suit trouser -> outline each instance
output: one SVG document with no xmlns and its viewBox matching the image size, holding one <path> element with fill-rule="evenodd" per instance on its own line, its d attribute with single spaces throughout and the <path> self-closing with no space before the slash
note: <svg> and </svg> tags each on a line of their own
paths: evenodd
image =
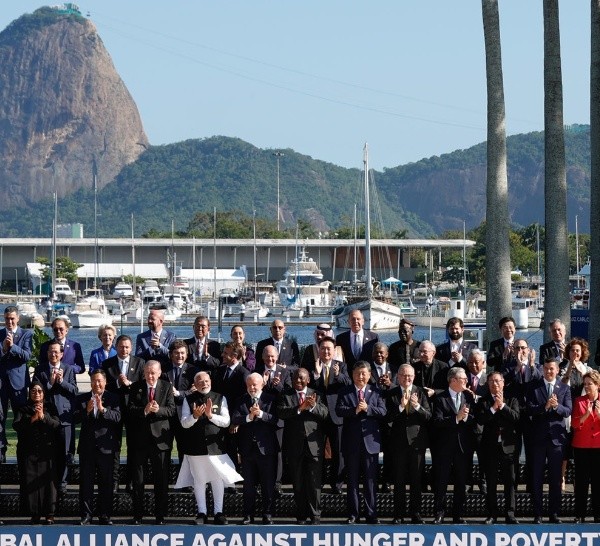
<svg viewBox="0 0 600 546">
<path fill-rule="evenodd" d="M 449 484 L 451 467 L 454 471 L 453 513 L 453 517 L 461 517 L 466 499 L 466 483 L 467 479 L 470 474 L 470 468 L 472 464 L 472 451 L 464 452 L 457 448 L 449 453 L 444 450 L 442 446 L 437 446 L 436 453 L 436 459 L 434 459 L 435 479 L 434 512 L 436 516 L 443 516 L 445 511 L 445 503 L 448 483 Z"/>
<path fill-rule="evenodd" d="M 348 478 L 347 501 L 348 516 L 359 517 L 360 504 L 359 493 L 359 485 L 361 469 L 364 477 L 363 492 L 367 517 L 374 518 L 377 516 L 376 493 L 378 466 L 378 453 L 374 454 L 368 453 L 363 442 L 355 447 L 356 451 L 352 453 L 345 453 L 345 458 Z"/>
<path fill-rule="evenodd" d="M 504 489 L 505 511 L 505 516 L 514 516 L 516 507 L 516 469 L 518 461 L 518 452 L 516 447 L 514 453 L 505 453 L 501 443 L 497 442 L 494 446 L 485 449 L 484 467 L 487 484 L 487 490 L 486 503 L 489 516 L 495 518 L 498 516 L 497 492 L 498 476 L 498 467 L 500 466 L 502 473 Z"/>
<path fill-rule="evenodd" d="M 341 487 L 344 481 L 345 465 L 344 456 L 341 451 L 341 432 L 342 426 L 336 424 L 329 418 L 324 421 L 324 433 L 330 444 L 332 457 L 331 462 L 331 469 L 329 479 L 331 486 Z"/>
<path fill-rule="evenodd" d="M 136 449 L 137 446 L 131 449 L 132 461 L 133 501 L 134 518 L 141 519 L 144 512 L 144 468 L 147 460 L 149 457 L 152 467 L 153 480 L 154 490 L 154 514 L 156 518 L 164 518 L 168 510 L 168 484 L 169 476 L 170 450 L 159 450 L 154 446 L 150 446 L 145 449 Z"/>
<path fill-rule="evenodd" d="M 256 499 L 256 486 L 260 483 L 263 508 L 263 515 L 272 515 L 274 507 L 274 497 L 277 454 L 262 454 L 257 447 L 253 446 L 250 450 L 244 452 L 242 456 L 241 469 L 241 473 L 244 479 L 243 484 L 243 507 L 245 515 L 254 516 Z"/>
<path fill-rule="evenodd" d="M 409 483 L 410 487 L 410 513 L 412 517 L 421 511 L 422 493 L 422 480 L 425 457 L 425 449 L 418 449 L 405 444 L 404 445 L 394 444 L 392 450 L 397 459 L 393 467 L 394 475 L 394 517 L 399 518 L 404 517 L 406 512 L 405 491 L 406 484 Z"/>
<path fill-rule="evenodd" d="M 592 512 L 595 522 L 600 521 L 600 448 L 574 448 L 575 474 L 575 481 L 574 485 L 575 493 L 575 516 L 579 518 L 586 518 L 588 495 L 588 490 L 591 483 L 592 503 Z"/>
<path fill-rule="evenodd" d="M 97 473 L 98 479 L 98 499 L 96 513 L 99 517 L 109 518 L 112 512 L 113 492 L 113 475 L 114 453 L 102 453 L 98 450 L 79 454 L 80 470 L 80 488 L 79 492 L 80 512 L 82 516 L 93 515 L 93 502 L 94 480 Z"/>
<path fill-rule="evenodd" d="M 323 462 L 322 457 L 317 457 L 312 454 L 305 439 L 301 452 L 287 453 L 287 460 L 290 477 L 292 482 L 296 507 L 296 515 L 297 519 L 302 519 L 320 517 L 321 511 L 321 496 L 322 468 Z"/>
<path fill-rule="evenodd" d="M 543 496 L 544 471 L 547 467 L 549 498 L 548 507 L 550 516 L 558 515 L 560 513 L 562 493 L 561 494 L 562 472 L 563 446 L 554 444 L 551 440 L 542 441 L 532 444 L 531 448 L 532 462 L 531 468 L 532 472 L 532 494 L 534 517 L 541 517 L 543 510 L 542 504 Z"/>
</svg>

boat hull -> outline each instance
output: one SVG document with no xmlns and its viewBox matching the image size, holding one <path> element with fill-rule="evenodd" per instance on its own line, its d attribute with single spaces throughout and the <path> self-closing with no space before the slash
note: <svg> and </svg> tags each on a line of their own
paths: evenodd
<svg viewBox="0 0 600 546">
<path fill-rule="evenodd" d="M 84 313 L 79 314 L 74 312 L 70 314 L 71 327 L 76 328 L 98 328 L 103 325 L 108 324 L 112 324 L 113 320 L 112 316 L 108 314 L 98 314 L 92 313 L 88 314 Z"/>
<path fill-rule="evenodd" d="M 398 329 L 401 320 L 403 316 L 401 310 L 398 306 L 376 300 L 365 301 L 353 303 L 345 306 L 335 317 L 337 328 L 342 328 L 346 329 L 350 328 L 349 321 L 349 316 L 352 311 L 357 310 L 361 311 L 365 319 L 364 328 L 371 330 L 379 330 Z"/>
</svg>

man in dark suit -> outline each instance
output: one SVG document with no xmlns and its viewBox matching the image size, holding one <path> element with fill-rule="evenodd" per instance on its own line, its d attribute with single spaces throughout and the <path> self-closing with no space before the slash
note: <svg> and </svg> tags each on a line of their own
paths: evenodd
<svg viewBox="0 0 600 546">
<path fill-rule="evenodd" d="M 312 389 L 308 388 L 309 372 L 303 368 L 299 368 L 293 375 L 293 390 L 281 396 L 279 400 L 277 414 L 284 422 L 283 447 L 284 456 L 288 463 L 290 477 L 293 486 L 297 523 L 319 524 L 321 516 L 321 500 L 322 472 L 325 444 L 324 423 L 328 416 L 327 406 L 320 400 L 320 396 Z"/>
<path fill-rule="evenodd" d="M 276 409 L 276 398 L 272 395 L 268 394 L 263 391 L 264 386 L 263 377 L 255 372 L 246 377 L 247 393 L 242 396 L 237 407 L 232 416 L 232 424 L 238 427 L 239 446 L 242 460 L 241 473 L 244 479 L 243 486 L 243 510 L 245 515 L 242 524 L 247 525 L 253 523 L 256 503 L 256 488 L 260 483 L 263 508 L 262 524 L 269 525 L 273 523 L 272 516 L 274 507 L 276 464 L 278 445 L 275 433 L 278 419 Z"/>
<path fill-rule="evenodd" d="M 446 495 L 451 469 L 454 471 L 453 514 L 453 523 L 466 523 L 462 516 L 466 498 L 466 482 L 470 473 L 473 454 L 474 432 L 475 421 L 470 409 L 473 402 L 473 397 L 466 389 L 467 377 L 463 367 L 455 366 L 448 371 L 448 389 L 437 395 L 433 402 L 432 430 L 436 447 L 433 453 L 433 462 L 435 478 L 434 511 L 435 515 L 434 524 L 441 524 L 444 520 Z"/>
<path fill-rule="evenodd" d="M 554 524 L 561 523 L 559 516 L 561 504 L 562 463 L 564 451 L 568 440 L 564 419 L 571 415 L 572 406 L 570 388 L 558 379 L 559 363 L 551 357 L 544 362 L 543 369 L 543 379 L 531 383 L 526 394 L 527 411 L 531 419 L 530 437 L 531 445 L 532 496 L 534 515 L 534 523 L 542 523 L 542 507 L 544 472 L 547 468 L 549 493 L 549 521 Z"/>
<path fill-rule="evenodd" d="M 565 357 L 564 351 L 566 344 L 566 327 L 560 319 L 553 319 L 548 326 L 551 338 L 549 342 L 541 345 L 539 351 L 539 362 L 541 366 L 548 358 L 555 358 L 560 363 Z"/>
<path fill-rule="evenodd" d="M 169 354 L 168 350 L 171 344 L 177 338 L 174 333 L 163 328 L 164 320 L 164 313 L 160 310 L 154 309 L 149 312 L 147 321 L 149 329 L 142 333 L 138 334 L 136 341 L 135 355 L 147 361 L 152 360 L 156 360 L 162 364 L 167 364 L 169 360 Z"/>
<path fill-rule="evenodd" d="M 487 362 L 489 370 L 501 371 L 505 363 L 511 360 L 513 355 L 512 347 L 515 341 L 514 337 L 516 331 L 515 318 L 507 316 L 499 320 L 499 327 L 502 337 L 491 342 L 487 354 Z"/>
<path fill-rule="evenodd" d="M 348 488 L 347 492 L 348 524 L 358 523 L 360 519 L 359 487 L 361 472 L 364 477 L 363 488 L 363 495 L 366 511 L 366 523 L 371 524 L 378 524 L 376 496 L 378 467 L 378 456 L 381 450 L 380 421 L 386 416 L 386 406 L 377 389 L 368 383 L 370 376 L 370 364 L 365 361 L 360 361 L 355 364 L 352 373 L 353 385 L 346 386 L 340 391 L 336 405 L 336 413 L 343 419 L 342 432 L 342 449 L 346 465 L 348 478 L 347 482 Z"/>
<path fill-rule="evenodd" d="M 481 450 L 485 454 L 479 464 L 483 466 L 486 478 L 487 491 L 486 498 L 486 506 L 488 514 L 485 524 L 495 524 L 498 516 L 497 490 L 498 480 L 498 468 L 501 468 L 503 479 L 505 507 L 505 520 L 507 524 L 519 524 L 515 517 L 516 501 L 516 470 L 518 463 L 520 447 L 519 432 L 519 422 L 520 410 L 518 400 L 514 397 L 504 397 L 504 379 L 500 371 L 492 371 L 487 377 L 488 393 L 480 397 L 475 407 L 475 417 L 477 422 L 483 429 L 481 435 Z"/>
<path fill-rule="evenodd" d="M 115 454 L 120 445 L 121 417 L 118 395 L 106 390 L 106 375 L 103 370 L 97 369 L 92 372 L 90 379 L 91 391 L 79 395 L 75 403 L 74 422 L 81 424 L 78 446 L 80 474 L 79 502 L 81 518 L 81 525 L 87 525 L 92 522 L 94 479 L 98 475 L 98 498 L 96 511 L 101 525 L 111 525 L 111 515 L 113 499 L 113 474 Z"/>
<path fill-rule="evenodd" d="M 193 325 L 194 336 L 185 340 L 188 350 L 187 362 L 191 364 L 200 371 L 210 371 L 219 367 L 221 363 L 221 349 L 219 341 L 209 340 L 210 328 L 210 322 L 208 318 L 203 316 L 197 316 Z"/>
<path fill-rule="evenodd" d="M 132 339 L 127 335 L 120 335 L 116 341 L 116 347 L 117 355 L 106 359 L 102 364 L 102 368 L 105 372 L 107 379 L 106 390 L 118 395 L 121 414 L 121 419 L 118 425 L 119 431 L 117 435 L 119 443 L 119 447 L 115 452 L 113 480 L 114 490 L 118 489 L 119 479 L 120 455 L 122 440 L 122 432 L 124 426 L 126 431 L 126 442 L 127 470 L 126 485 L 130 485 L 132 477 L 130 462 L 130 444 L 128 430 L 128 410 L 129 396 L 131 385 L 143 379 L 143 359 L 131 355 L 132 347 Z"/>
<path fill-rule="evenodd" d="M 464 331 L 464 325 L 463 320 L 458 317 L 453 317 L 448 320 L 446 326 L 448 341 L 437 346 L 435 358 L 452 366 L 459 366 L 466 370 L 466 364 L 469 353 L 477 347 L 473 342 L 464 341 L 463 337 Z"/>
<path fill-rule="evenodd" d="M 306 347 L 302 357 L 301 366 L 311 373 L 314 369 L 315 363 L 319 357 L 319 347 L 320 341 L 326 337 L 334 338 L 332 327 L 327 323 L 321 323 L 316 326 L 313 334 L 314 338 L 314 343 Z M 339 361 L 343 361 L 343 354 L 340 347 L 336 346 L 336 354 L 334 358 Z"/>
<path fill-rule="evenodd" d="M 19 321 L 19 314 L 17 306 L 6 306 L 4 313 L 5 328 L 0 331 L 0 458 L 0 462 L 5 462 L 5 455 L 7 447 L 5 428 L 9 399 L 13 413 L 27 402 L 27 392 L 30 382 L 30 377 L 27 363 L 31 357 L 32 343 L 32 330 L 22 330 L 18 325 Z"/>
<path fill-rule="evenodd" d="M 272 322 L 270 329 L 271 333 L 271 337 L 259 341 L 256 348 L 257 361 L 255 371 L 262 374 L 264 370 L 264 364 L 261 357 L 265 347 L 270 345 L 275 346 L 278 352 L 278 358 L 277 363 L 288 368 L 291 374 L 298 367 L 300 362 L 299 349 L 297 342 L 289 338 L 285 333 L 285 323 L 281 320 L 277 319 Z"/>
<path fill-rule="evenodd" d="M 363 328 L 365 321 L 362 312 L 357 309 L 353 309 L 349 315 L 349 319 L 350 330 L 340 333 L 336 338 L 336 344 L 342 348 L 344 359 L 350 373 L 355 363 L 362 360 L 367 362 L 371 360 L 373 347 L 375 343 L 380 340 L 377 334 Z"/>
<path fill-rule="evenodd" d="M 341 494 L 341 489 L 343 484 L 345 468 L 344 459 L 341 449 L 341 427 L 344 421 L 335 411 L 339 391 L 342 387 L 352 384 L 345 363 L 338 361 L 334 359 L 335 343 L 332 338 L 325 338 L 319 343 L 319 358 L 315 363 L 314 369 L 310 375 L 310 386 L 325 398 L 325 402 L 328 408 L 329 415 L 324 424 L 324 432 L 329 441 L 331 449 L 331 461 L 330 482 L 333 494 Z"/>
<path fill-rule="evenodd" d="M 414 365 L 415 362 L 419 360 L 419 351 L 420 341 L 414 340 L 414 324 L 404 317 L 400 322 L 398 330 L 399 341 L 392 343 L 389 348 L 389 359 L 390 363 L 398 368 L 401 364 L 408 363 Z"/>
<path fill-rule="evenodd" d="M 392 425 L 390 437 L 390 451 L 394 454 L 395 458 L 393 465 L 394 477 L 394 524 L 401 524 L 406 513 L 405 492 L 406 483 L 410 484 L 410 508 L 411 524 L 422 524 L 423 520 L 420 514 L 422 498 L 422 479 L 424 468 L 426 450 L 429 445 L 429 438 L 427 424 L 431 417 L 431 412 L 427 394 L 423 389 L 413 384 L 415 376 L 414 368 L 409 364 L 405 363 L 400 366 L 397 375 L 397 386 L 390 390 L 386 396 L 387 414 L 387 419 Z"/>
<path fill-rule="evenodd" d="M 148 458 L 151 463 L 154 489 L 155 521 L 156 525 L 164 525 L 168 507 L 168 488 L 169 468 L 173 437 L 170 425 L 171 418 L 176 414 L 176 409 L 171 385 L 160 378 L 162 372 L 160 362 L 150 359 L 144 366 L 144 379 L 131 385 L 128 409 L 129 431 L 131 446 L 133 481 L 133 525 L 141 525 L 143 516 L 144 484 L 144 469 Z"/>
<path fill-rule="evenodd" d="M 450 367 L 448 363 L 435 359 L 436 347 L 430 340 L 425 340 L 421 342 L 419 350 L 420 358 L 413 366 L 415 370 L 415 385 L 422 387 L 431 401 L 436 394 L 443 392 L 447 387 L 447 374 Z"/>
<path fill-rule="evenodd" d="M 51 326 L 54 334 L 54 339 L 43 343 L 40 347 L 39 360 L 39 364 L 48 364 L 48 346 L 53 341 L 57 341 L 61 346 L 63 353 L 61 362 L 66 366 L 74 367 L 74 374 L 85 373 L 85 364 L 82 350 L 80 344 L 68 337 L 69 329 L 68 323 L 63 318 L 55 318 L 52 322 Z"/>
<path fill-rule="evenodd" d="M 67 457 L 71 443 L 71 436 L 73 428 L 73 412 L 75 399 L 78 391 L 74 368 L 73 366 L 66 366 L 61 360 L 63 353 L 61 345 L 58 341 L 54 340 L 47 343 L 46 364 L 41 364 L 36 367 L 33 377 L 38 379 L 44 388 L 46 398 L 53 402 L 57 410 L 60 421 L 60 426 L 57 431 L 58 437 L 56 448 L 56 470 L 57 489 L 61 494 L 66 492 L 68 472 Z"/>
</svg>

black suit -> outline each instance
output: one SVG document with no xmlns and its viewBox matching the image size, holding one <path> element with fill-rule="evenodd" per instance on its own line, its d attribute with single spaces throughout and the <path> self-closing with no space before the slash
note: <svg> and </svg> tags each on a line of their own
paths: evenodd
<svg viewBox="0 0 600 546">
<path fill-rule="evenodd" d="M 221 347 L 218 341 L 206 339 L 204 349 L 199 356 L 198 354 L 197 341 L 195 337 L 192 337 L 184 340 L 188 348 L 188 355 L 187 362 L 194 365 L 200 371 L 205 371 L 210 372 L 221 365 Z"/>
<path fill-rule="evenodd" d="M 409 404 L 408 411 L 402 406 L 403 396 L 403 390 L 399 385 L 389 391 L 386 401 L 387 405 L 387 419 L 391 423 L 390 448 L 395 457 L 393 466 L 394 474 L 394 518 L 401 518 L 405 516 L 405 487 L 408 482 L 410 486 L 410 516 L 418 515 L 421 509 L 422 483 L 426 449 L 429 445 L 429 437 L 427 424 L 431 417 L 431 412 L 427 394 L 419 387 L 412 384 L 411 393 L 417 393 L 420 406 L 417 411 Z"/>
<path fill-rule="evenodd" d="M 170 456 L 172 447 L 173 435 L 170 425 L 171 418 L 177 413 L 171 385 L 166 381 L 159 379 L 155 387 L 154 399 L 159 405 L 158 412 L 145 414 L 145 408 L 149 401 L 149 389 L 145 380 L 139 381 L 131 386 L 128 410 L 129 416 L 129 434 L 131 446 L 133 481 L 133 510 L 135 519 L 141 519 L 143 515 L 144 475 L 144 469 L 147 459 L 151 459 L 155 501 L 155 517 L 160 518 L 166 517 L 168 506 L 168 483 Z"/>
<path fill-rule="evenodd" d="M 437 346 L 435 358 L 449 364 L 451 367 L 456 365 L 461 367 L 466 370 L 468 369 L 466 365 L 470 352 L 478 347 L 474 343 L 463 340 L 460 345 L 460 352 L 463 358 L 456 364 L 452 359 L 451 342 L 447 341 Z"/>
<path fill-rule="evenodd" d="M 564 355 L 560 355 L 560 351 L 555 342 L 552 340 L 549 342 L 541 345 L 539 349 L 538 360 L 541 367 L 547 358 L 556 358 L 559 362 L 563 360 Z"/>
<path fill-rule="evenodd" d="M 249 394 L 242 396 L 237 407 L 232 416 L 231 424 L 238 426 L 238 436 L 239 446 L 242 462 L 241 467 L 243 479 L 243 507 L 245 515 L 254 516 L 256 499 L 256 486 L 260 484 L 263 507 L 263 516 L 272 515 L 274 506 L 276 463 L 276 458 L 279 448 L 275 432 L 278 419 L 276 409 L 276 398 L 272 395 L 262 392 L 258 401 L 259 407 L 262 411 L 262 417 L 248 421 L 249 409 L 254 404 Z"/>
<path fill-rule="evenodd" d="M 296 370 L 300 363 L 300 359 L 299 348 L 297 342 L 284 335 L 279 352 L 277 363 L 281 365 L 285 365 L 289 370 L 291 374 L 295 368 Z M 262 355 L 265 347 L 275 345 L 273 338 L 269 337 L 258 342 L 256 349 L 256 365 L 254 371 L 261 374 L 264 372 L 265 366 Z"/>
<path fill-rule="evenodd" d="M 508 353 L 507 359 L 505 356 L 506 340 L 502 337 L 491 342 L 487 354 L 487 367 L 488 371 L 501 371 L 505 363 L 513 358 L 512 350 Z M 514 343 L 514 338 L 511 344 Z"/>
<path fill-rule="evenodd" d="M 293 485 L 297 519 L 319 518 L 321 513 L 321 499 L 322 469 L 325 444 L 324 423 L 328 416 L 327 406 L 317 397 L 317 402 L 312 410 L 304 410 L 299 412 L 299 399 L 296 391 L 291 391 L 280 398 L 278 405 L 278 416 L 284 421 L 283 452 L 288 465 L 291 480 Z M 307 389 L 306 397 L 316 392 L 311 389 Z"/>
<path fill-rule="evenodd" d="M 488 516 L 494 518 L 498 516 L 497 492 L 498 476 L 498 467 L 502 469 L 505 505 L 505 515 L 514 517 L 516 506 L 516 471 L 520 449 L 520 432 L 519 427 L 520 409 L 518 400 L 514 397 L 505 399 L 503 408 L 498 411 L 490 411 L 495 402 L 489 393 L 480 398 L 475 407 L 475 417 L 477 422 L 482 428 L 480 445 L 484 455 L 482 462 L 487 484 L 487 494 L 486 499 Z"/>
<path fill-rule="evenodd" d="M 388 361 L 398 368 L 401 364 L 408 363 L 414 366 L 414 362 L 418 361 L 420 356 L 420 341 L 414 341 L 412 345 L 407 346 L 405 342 L 401 340 L 392 343 L 389 347 Z"/>
<path fill-rule="evenodd" d="M 434 359 L 430 365 L 427 365 L 421 361 L 415 363 L 413 366 L 415 370 L 415 375 L 414 384 L 420 387 L 425 388 L 433 389 L 437 394 L 442 392 L 448 387 L 447 374 L 450 367 L 446 362 Z"/>
<path fill-rule="evenodd" d="M 115 453 L 119 450 L 121 429 L 120 425 L 121 417 L 118 395 L 105 390 L 102 396 L 102 405 L 105 411 L 102 413 L 96 410 L 88 413 L 87 405 L 92 396 L 92 392 L 83 393 L 77 397 L 74 414 L 74 421 L 81 424 L 78 446 L 80 465 L 80 488 L 79 492 L 80 512 L 82 517 L 91 516 L 93 512 L 93 500 L 94 478 L 97 471 L 98 477 L 98 494 L 97 513 L 101 519 L 110 519 L 113 499 L 113 476 Z"/>
<path fill-rule="evenodd" d="M 369 362 L 372 360 L 372 355 L 373 347 L 379 340 L 378 334 L 369 330 L 362 330 L 362 349 L 358 358 L 355 357 L 352 348 L 352 331 L 349 330 L 336 335 L 336 345 L 339 345 L 342 349 L 344 357 L 344 360 L 350 373 L 357 361 L 362 360 Z"/>
<path fill-rule="evenodd" d="M 466 419 L 456 423 L 457 411 L 449 390 L 446 390 L 436 396 L 433 403 L 433 416 L 432 421 L 436 448 L 433 453 L 433 460 L 435 475 L 434 511 L 437 517 L 444 517 L 446 493 L 451 471 L 452 468 L 454 472 L 453 518 L 461 518 L 466 498 L 466 482 L 470 473 L 472 462 L 474 439 L 474 430 L 475 422 L 472 410 Z M 469 404 L 473 409 L 473 397 L 468 393 L 464 391 L 461 395 L 463 402 Z"/>
</svg>

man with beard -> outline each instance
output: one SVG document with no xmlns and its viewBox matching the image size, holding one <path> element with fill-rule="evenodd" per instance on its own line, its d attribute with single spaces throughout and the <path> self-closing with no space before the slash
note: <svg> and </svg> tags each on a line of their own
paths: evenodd
<svg viewBox="0 0 600 546">
<path fill-rule="evenodd" d="M 419 359 L 419 347 L 421 342 L 414 340 L 414 324 L 403 317 L 400 322 L 398 332 L 399 340 L 391 344 L 389 348 L 389 355 L 388 359 L 390 363 L 398 368 L 402 364 L 406 363 L 413 364 Z"/>
<path fill-rule="evenodd" d="M 451 366 L 460 366 L 466 371 L 467 369 L 466 362 L 471 351 L 477 347 L 474 343 L 463 340 L 464 328 L 463 320 L 457 317 L 453 317 L 448 320 L 446 326 L 448 341 L 437 346 L 436 351 L 436 359 L 446 362 Z"/>
</svg>

